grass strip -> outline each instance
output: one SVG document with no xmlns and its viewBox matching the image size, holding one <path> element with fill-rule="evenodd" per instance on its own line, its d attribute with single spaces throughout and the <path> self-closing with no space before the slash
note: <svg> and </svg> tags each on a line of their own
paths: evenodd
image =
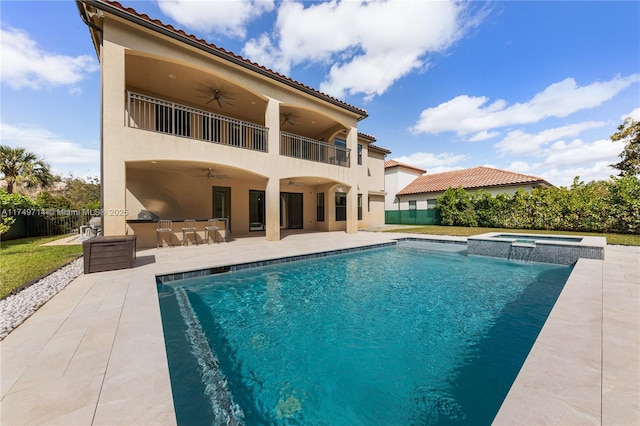
<svg viewBox="0 0 640 426">
<path fill-rule="evenodd" d="M 33 280 L 51 272 L 82 255 L 82 244 L 66 245 L 43 246 L 42 244 L 68 236 L 57 236 L 55 237 L 33 237 L 6 241 L 2 241 L 0 248 L 0 291 L 0 297 L 4 297 L 15 289 Z"/>
</svg>

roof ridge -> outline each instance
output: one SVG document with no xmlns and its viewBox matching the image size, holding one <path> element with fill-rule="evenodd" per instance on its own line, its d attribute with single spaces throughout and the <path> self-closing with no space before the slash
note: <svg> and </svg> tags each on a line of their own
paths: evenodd
<svg viewBox="0 0 640 426">
<path fill-rule="evenodd" d="M 476 167 L 423 175 L 418 177 L 397 193 L 400 195 L 405 195 L 421 193 L 440 192 L 444 191 L 450 187 L 461 187 L 465 189 L 474 189 L 486 187 L 496 187 L 525 184 L 545 184 L 551 186 L 547 181 L 539 177 L 485 166 L 476 166 Z"/>
<path fill-rule="evenodd" d="M 418 167 L 392 159 L 390 160 L 386 160 L 384 165 L 385 169 L 393 167 L 400 166 L 408 168 L 425 173 L 427 173 L 427 170 Z"/>
<path fill-rule="evenodd" d="M 359 113 L 365 117 L 369 115 L 366 110 L 350 104 L 337 98 L 291 78 L 287 76 L 225 49 L 192 34 L 186 33 L 184 30 L 175 28 L 172 24 L 167 24 L 156 18 L 152 18 L 145 13 L 141 13 L 129 6 L 125 6 L 115 0 L 93 0 L 89 2 L 95 6 L 95 3 L 102 3 L 121 10 L 144 20 L 148 22 L 164 28 L 176 34 L 189 39 L 209 48 L 216 50 L 222 54 L 253 67 L 261 70 L 279 79 L 284 80 L 292 84 L 303 88 L 338 105 Z"/>
</svg>

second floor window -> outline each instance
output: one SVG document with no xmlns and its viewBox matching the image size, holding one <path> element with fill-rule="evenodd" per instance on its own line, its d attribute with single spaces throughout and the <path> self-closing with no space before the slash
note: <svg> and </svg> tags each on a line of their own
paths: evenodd
<svg viewBox="0 0 640 426">
<path fill-rule="evenodd" d="M 346 149 L 347 145 L 346 140 L 336 138 L 335 140 L 336 152 L 336 164 L 338 164 L 343 165 L 347 160 L 347 156 Z"/>
<path fill-rule="evenodd" d="M 363 148 L 361 144 L 358 144 L 357 149 L 357 161 L 358 165 L 362 165 L 362 154 Z"/>
</svg>

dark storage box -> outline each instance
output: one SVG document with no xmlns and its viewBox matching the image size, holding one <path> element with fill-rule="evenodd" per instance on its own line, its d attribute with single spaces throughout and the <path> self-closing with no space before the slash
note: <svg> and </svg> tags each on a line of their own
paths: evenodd
<svg viewBox="0 0 640 426">
<path fill-rule="evenodd" d="M 84 268 L 84 274 L 106 271 L 133 268 L 136 255 L 136 235 L 130 235 L 128 236 L 117 236 L 99 237 L 93 238 L 83 242 Z"/>
</svg>

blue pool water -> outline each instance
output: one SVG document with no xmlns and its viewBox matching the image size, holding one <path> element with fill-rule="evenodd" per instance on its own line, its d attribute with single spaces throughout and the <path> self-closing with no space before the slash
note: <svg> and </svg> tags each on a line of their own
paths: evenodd
<svg viewBox="0 0 640 426">
<path fill-rule="evenodd" d="M 180 425 L 234 424 L 236 415 L 243 424 L 332 425 L 490 424 L 499 408 L 570 273 L 571 266 L 517 262 L 436 251 L 421 243 L 400 243 L 396 246 L 180 281 L 158 286 L 177 420 Z"/>
</svg>

